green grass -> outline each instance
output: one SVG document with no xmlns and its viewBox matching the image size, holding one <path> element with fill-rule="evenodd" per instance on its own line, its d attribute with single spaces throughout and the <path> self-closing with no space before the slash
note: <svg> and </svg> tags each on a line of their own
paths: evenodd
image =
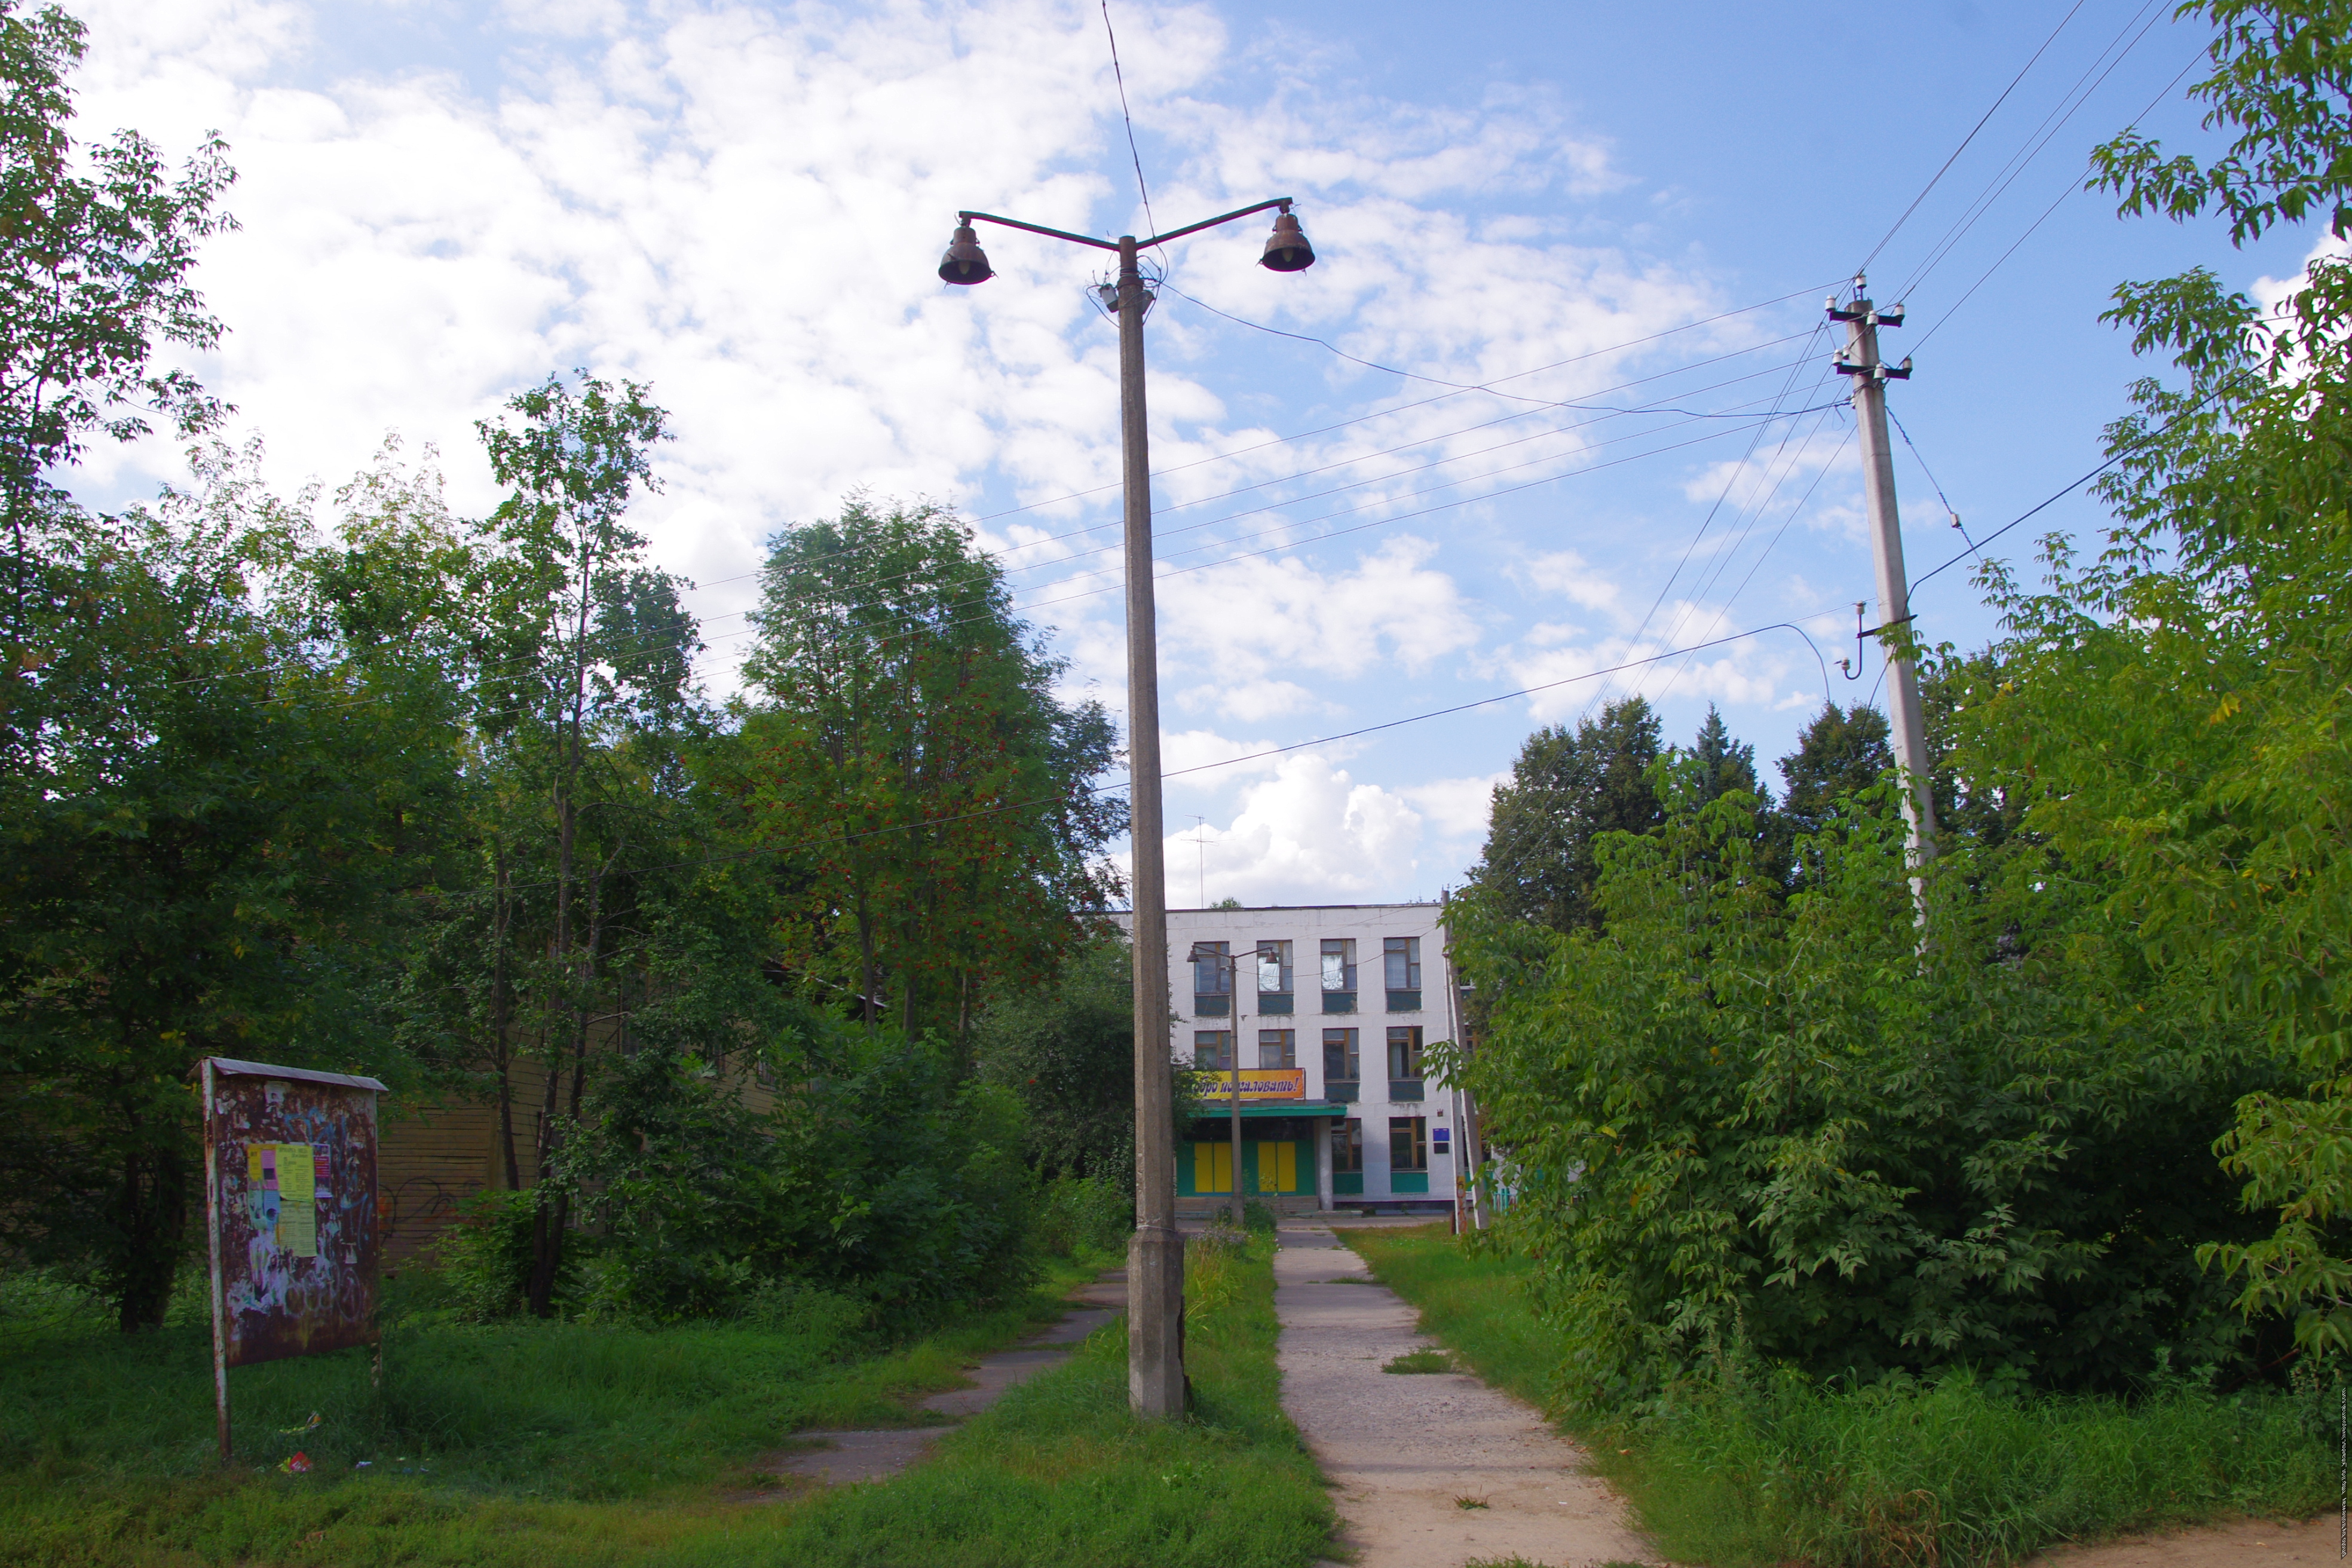
<svg viewBox="0 0 2352 1568">
<path fill-rule="evenodd" d="M 1957 1376 L 1933 1385 L 1904 1384 L 1833 1394 L 1787 1378 L 1692 1394 L 1664 1412 L 1637 1422 L 1578 1426 L 1601 1471 L 1625 1490 L 1665 1556 L 1731 1568 L 1793 1562 L 1851 1568 L 1938 1562 L 1951 1568 L 2007 1564 L 2052 1544 L 2242 1515 L 2304 1518 L 2333 1505 L 2337 1485 L 2334 1411 L 2314 1399 L 2263 1388 L 2224 1395 L 2182 1383 L 2130 1402 L 2093 1396 L 2013 1396 Z M 1471 1256 L 1440 1227 L 1345 1234 L 1344 1239 L 1422 1313 L 1422 1328 L 1458 1351 L 1483 1377 L 1552 1411 L 1554 1374 L 1572 1349 L 1535 1317 L 1525 1292 L 1527 1260 Z"/>
<path fill-rule="evenodd" d="M 1452 1356 L 1442 1351 L 1423 1349 L 1402 1354 L 1383 1364 L 1381 1371 L 1390 1373 L 1442 1373 L 1454 1372 L 1455 1368 Z"/>
<path fill-rule="evenodd" d="M 240 1431 L 235 1464 L 214 1460 L 207 1339 L 200 1321 L 127 1342 L 78 1321 L 0 1335 L 0 1564 L 411 1564 L 598 1568 L 601 1564 L 1184 1563 L 1303 1568 L 1328 1542 L 1332 1515 L 1315 1469 L 1276 1405 L 1270 1251 L 1264 1242 L 1196 1273 L 1201 1309 L 1188 1337 L 1198 1408 L 1192 1420 L 1153 1428 L 1127 1417 L 1123 1338 L 1115 1325 L 1094 1335 L 1069 1364 L 1032 1381 L 942 1442 L 937 1459 L 886 1484 L 830 1490 L 772 1482 L 747 1466 L 800 1428 L 936 1423 L 910 1408 L 915 1395 L 960 1384 L 961 1364 L 1062 1308 L 1045 1292 L 888 1353 L 856 1355 L 824 1325 L 644 1329 L 538 1324 L 473 1328 L 430 1322 L 392 1334 L 381 1402 L 357 1352 L 273 1363 L 232 1373 Z M 315 1467 L 299 1477 L 275 1468 L 299 1447 Z"/>
<path fill-rule="evenodd" d="M 1186 1355 L 1196 1404 L 1190 1420 L 1175 1424 L 1138 1423 L 1128 1415 L 1124 1329 L 1118 1322 L 1093 1335 L 1068 1366 L 1029 1382 L 941 1443 L 937 1459 L 884 1486 L 837 1489 L 807 1509 L 775 1542 L 793 1568 L 856 1564 L 875 1568 L 1009 1568 L 1024 1564 L 1131 1565 L 1135 1568 L 1303 1568 L 1329 1552 L 1335 1517 L 1319 1475 L 1279 1406 L 1270 1238 L 1254 1237 L 1245 1251 L 1188 1257 Z"/>
</svg>

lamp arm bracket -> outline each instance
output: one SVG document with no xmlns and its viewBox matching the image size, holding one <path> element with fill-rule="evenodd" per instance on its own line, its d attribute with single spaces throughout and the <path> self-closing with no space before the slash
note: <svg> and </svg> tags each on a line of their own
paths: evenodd
<svg viewBox="0 0 2352 1568">
<path fill-rule="evenodd" d="M 982 221 L 1116 252 L 1120 248 L 1118 243 L 982 212 L 961 212 L 958 216 L 965 224 Z"/>
<path fill-rule="evenodd" d="M 1154 236 L 1139 243 L 1139 248 L 1145 248 L 1257 213 L 1278 207 L 1287 210 L 1294 203 L 1295 198 L 1283 197 L 1270 199 L 1200 222 Z"/>
</svg>

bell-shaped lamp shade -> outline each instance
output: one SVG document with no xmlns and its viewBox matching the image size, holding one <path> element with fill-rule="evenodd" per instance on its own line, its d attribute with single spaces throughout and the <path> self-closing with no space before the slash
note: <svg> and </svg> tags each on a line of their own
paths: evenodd
<svg viewBox="0 0 2352 1568">
<path fill-rule="evenodd" d="M 944 282 L 961 285 L 975 285 L 992 278 L 992 270 L 971 226 L 967 224 L 957 226 L 939 268 L 939 275 Z"/>
<path fill-rule="evenodd" d="M 1278 216 L 1262 257 L 1262 265 L 1272 270 L 1286 273 L 1301 271 L 1312 266 L 1316 258 L 1297 217 L 1286 210 Z"/>
</svg>

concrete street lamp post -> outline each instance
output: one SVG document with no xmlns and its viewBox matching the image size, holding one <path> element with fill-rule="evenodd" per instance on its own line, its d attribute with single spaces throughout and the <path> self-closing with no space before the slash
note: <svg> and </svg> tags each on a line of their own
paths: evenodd
<svg viewBox="0 0 2352 1568">
<path fill-rule="evenodd" d="M 1119 261 L 1114 292 L 1120 342 L 1131 800 L 1137 1228 L 1130 1244 L 1128 1272 L 1130 1405 L 1138 1415 L 1174 1417 L 1186 1409 L 1186 1384 L 1182 1362 L 1182 1241 L 1175 1227 L 1171 1060 L 1170 1049 L 1162 805 L 1142 321 L 1152 296 L 1137 265 L 1139 250 L 1266 210 L 1281 209 L 1260 261 L 1275 272 L 1304 271 L 1316 258 L 1288 198 L 1275 198 L 1144 239 L 1124 235 L 1115 242 L 982 213 L 962 212 L 938 273 L 948 284 L 976 285 L 994 276 L 971 225 L 986 222 L 1117 253 Z"/>
</svg>

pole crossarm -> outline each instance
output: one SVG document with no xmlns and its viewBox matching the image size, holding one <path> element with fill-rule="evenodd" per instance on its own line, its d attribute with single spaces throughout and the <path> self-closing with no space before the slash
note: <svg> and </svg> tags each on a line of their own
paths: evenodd
<svg viewBox="0 0 2352 1568">
<path fill-rule="evenodd" d="M 958 216 L 966 225 L 978 220 L 1116 252 L 1120 248 L 1118 243 L 982 212 L 961 212 Z"/>
<path fill-rule="evenodd" d="M 958 213 L 962 223 L 985 222 L 1116 252 L 1119 249 L 1118 243 L 983 212 L 969 211 Z M 1276 208 L 1288 209 L 1296 199 L 1286 197 L 1271 199 L 1138 241 L 1138 248 L 1146 248 L 1213 227 L 1230 221 Z"/>
</svg>

